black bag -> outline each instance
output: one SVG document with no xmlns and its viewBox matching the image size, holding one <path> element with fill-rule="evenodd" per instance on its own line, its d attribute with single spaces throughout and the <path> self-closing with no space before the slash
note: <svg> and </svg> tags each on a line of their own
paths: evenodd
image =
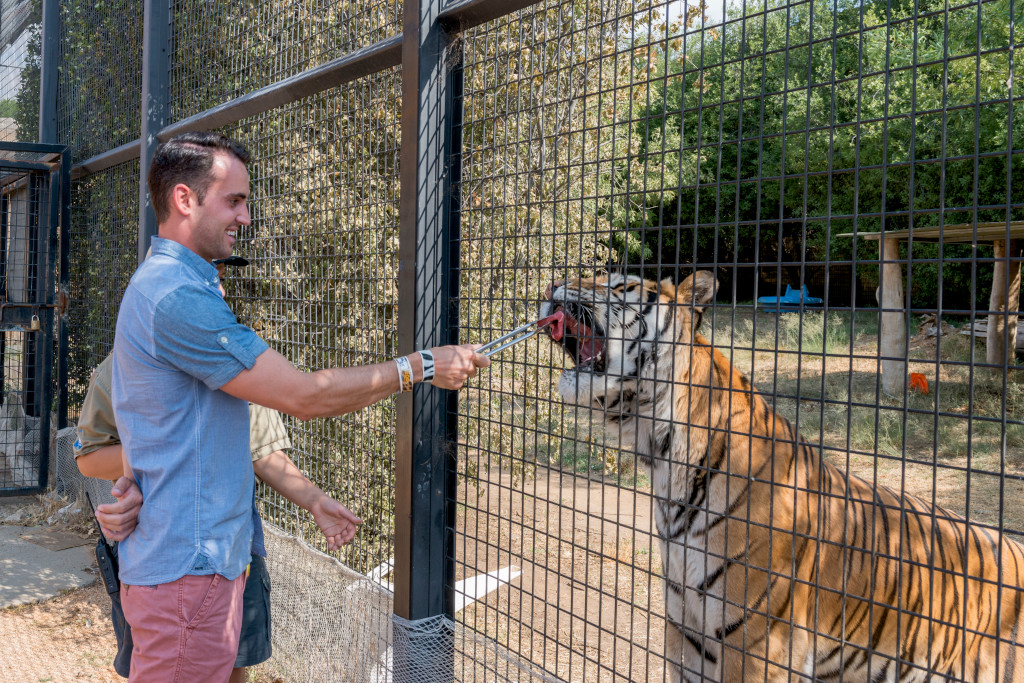
<svg viewBox="0 0 1024 683">
<path fill-rule="evenodd" d="M 95 549 L 97 563 L 106 588 L 109 594 L 119 593 L 120 583 L 118 575 L 118 564 L 116 554 L 107 542 L 98 521 L 95 517 L 95 509 L 92 505 L 90 496 L 86 493 L 87 500 L 93 512 L 93 519 L 99 533 L 99 537 Z"/>
</svg>

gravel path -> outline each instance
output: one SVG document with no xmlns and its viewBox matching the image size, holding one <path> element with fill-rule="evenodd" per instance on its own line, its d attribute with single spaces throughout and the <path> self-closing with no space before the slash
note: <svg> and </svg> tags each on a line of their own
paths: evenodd
<svg viewBox="0 0 1024 683">
<path fill-rule="evenodd" d="M 3 672 L 3 680 L 12 683 L 61 683 L 67 681 L 95 681 L 108 682 L 123 681 L 110 666 L 117 648 L 109 615 L 109 598 L 100 583 L 85 588 L 71 591 L 49 601 L 0 611 L 0 668 Z"/>
</svg>

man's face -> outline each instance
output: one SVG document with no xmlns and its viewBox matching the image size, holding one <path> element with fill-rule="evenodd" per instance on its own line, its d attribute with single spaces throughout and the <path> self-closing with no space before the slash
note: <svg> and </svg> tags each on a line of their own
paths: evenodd
<svg viewBox="0 0 1024 683">
<path fill-rule="evenodd" d="M 251 225 L 251 221 L 246 202 L 249 190 L 249 175 L 244 163 L 228 153 L 217 153 L 211 171 L 212 181 L 202 204 L 196 205 L 193 215 L 192 248 L 200 256 L 208 261 L 231 256 L 239 227 Z"/>
</svg>

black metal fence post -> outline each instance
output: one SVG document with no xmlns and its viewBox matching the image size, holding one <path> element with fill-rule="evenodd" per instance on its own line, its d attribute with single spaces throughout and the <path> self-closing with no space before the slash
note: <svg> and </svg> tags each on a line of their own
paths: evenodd
<svg viewBox="0 0 1024 683">
<path fill-rule="evenodd" d="M 400 296 L 399 346 L 401 354 L 456 341 L 457 281 L 453 274 L 457 265 L 457 213 L 452 211 L 453 189 L 458 184 L 457 167 L 449 164 L 457 143 L 458 114 L 452 97 L 462 70 L 451 68 L 452 40 L 436 20 L 443 4 L 440 0 L 410 0 L 404 5 L 403 56 L 399 290 Z M 453 509 L 447 504 L 453 473 L 457 394 L 421 384 L 398 405 L 395 536 L 395 615 L 413 621 L 453 613 Z M 395 674 L 409 681 L 450 679 L 453 671 L 452 633 L 445 646 L 420 649 L 413 640 L 396 633 L 394 660 Z"/>
<path fill-rule="evenodd" d="M 149 200 L 146 180 L 151 159 L 159 140 L 157 134 L 168 124 L 170 79 L 170 0 L 146 0 L 144 12 L 140 143 L 139 230 L 138 256 L 139 264 L 144 260 L 152 236 L 157 234 L 157 221 Z"/>
<path fill-rule="evenodd" d="M 40 89 L 39 126 L 39 141 L 45 143 L 57 143 L 57 112 L 58 68 L 60 57 L 60 19 L 59 0 L 44 0 L 42 4 L 41 36 Z"/>
<path fill-rule="evenodd" d="M 70 240 L 71 218 L 70 212 L 71 190 L 71 151 L 66 147 L 61 156 L 60 189 L 60 225 L 58 267 L 58 293 L 59 313 L 57 372 L 58 389 L 57 396 L 57 408 L 58 430 L 68 426 L 69 335 L 67 307 L 70 281 Z"/>
</svg>

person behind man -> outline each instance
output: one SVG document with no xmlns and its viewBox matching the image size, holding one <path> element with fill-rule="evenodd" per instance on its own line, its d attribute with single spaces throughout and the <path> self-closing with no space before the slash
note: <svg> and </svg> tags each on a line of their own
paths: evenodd
<svg viewBox="0 0 1024 683">
<path fill-rule="evenodd" d="M 490 361 L 468 345 L 439 347 L 379 364 L 304 372 L 267 346 L 252 330 L 238 323 L 217 290 L 218 281 L 211 261 L 231 256 L 238 230 L 251 223 L 246 202 L 249 194 L 248 153 L 241 144 L 215 133 L 186 133 L 158 146 L 150 167 L 147 185 L 160 230 L 152 245 L 152 253 L 134 274 L 121 302 L 115 333 L 112 382 L 113 407 L 126 458 L 125 476 L 134 476 L 144 499 L 134 531 L 120 544 L 119 555 L 123 608 L 134 637 L 130 681 L 227 680 L 237 651 L 244 577 L 253 529 L 252 509 L 253 473 L 243 439 L 248 430 L 247 400 L 304 419 L 340 415 L 364 408 L 426 378 L 441 388 L 458 389 Z"/>
<path fill-rule="evenodd" d="M 250 403 L 250 448 L 254 470 L 259 477 L 286 498 L 312 513 L 314 520 L 327 537 L 329 549 L 334 550 L 353 538 L 356 524 L 361 521 L 344 506 L 328 496 L 304 476 L 285 453 L 292 445 L 278 412 Z M 110 399 L 112 356 L 108 355 L 93 372 L 79 418 L 74 451 L 79 470 L 86 476 L 112 480 L 120 478 L 123 472 L 122 451 Z M 231 683 L 242 683 L 247 680 L 245 668 L 266 661 L 271 655 L 271 631 L 269 591 L 270 578 L 266 568 L 262 528 L 257 520 L 251 551 L 251 560 L 243 595 L 243 614 L 239 649 L 230 678 Z M 124 677 L 129 677 L 133 641 L 130 628 L 125 620 L 119 592 L 111 593 L 111 616 L 117 641 L 117 653 L 113 662 L 116 673 Z M 138 508 L 128 510 L 128 519 L 121 520 L 119 529 L 137 520 Z M 246 260 L 235 257 L 226 261 L 234 265 L 246 265 Z M 223 279 L 225 264 L 217 263 L 218 275 Z M 116 541 L 112 548 L 116 555 Z"/>
</svg>

